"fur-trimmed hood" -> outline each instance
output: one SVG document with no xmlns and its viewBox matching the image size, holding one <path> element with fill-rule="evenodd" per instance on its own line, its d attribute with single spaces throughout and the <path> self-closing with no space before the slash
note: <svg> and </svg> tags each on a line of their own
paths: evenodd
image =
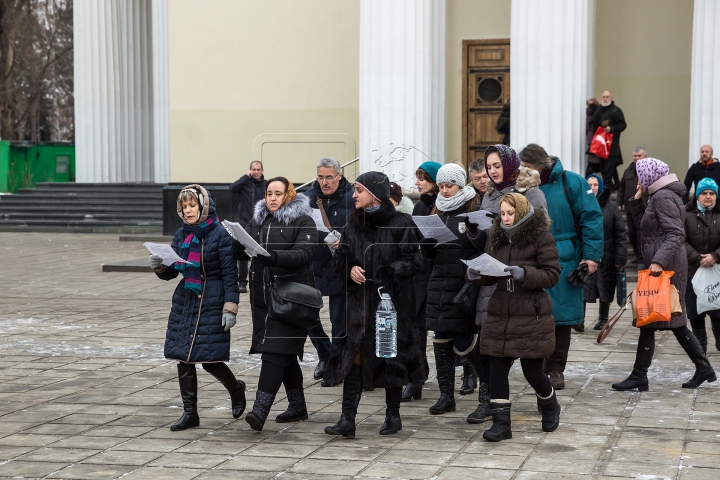
<svg viewBox="0 0 720 480">
<path fill-rule="evenodd" d="M 300 194 L 290 202 L 281 206 L 274 215 L 275 219 L 282 225 L 289 225 L 302 216 L 312 216 L 312 209 L 309 202 L 309 198 L 304 195 Z M 268 215 L 273 215 L 267 208 L 265 198 L 255 203 L 253 219 L 258 225 L 262 225 Z"/>
<path fill-rule="evenodd" d="M 529 221 L 508 233 L 503 230 L 500 223 L 501 219 L 498 215 L 495 219 L 489 233 L 490 237 L 490 242 L 493 249 L 497 249 L 504 244 L 511 243 L 519 248 L 524 248 L 531 244 L 536 243 L 538 238 L 542 237 L 544 233 L 549 231 L 551 223 L 550 219 L 544 211 L 536 209 L 533 216 Z"/>
<path fill-rule="evenodd" d="M 539 171 L 523 166 L 519 166 L 519 173 L 514 186 L 515 190 L 520 193 L 524 193 L 531 188 L 540 186 L 541 182 Z M 487 194 L 488 194 L 495 190 L 494 184 L 489 178 L 487 181 Z"/>
</svg>

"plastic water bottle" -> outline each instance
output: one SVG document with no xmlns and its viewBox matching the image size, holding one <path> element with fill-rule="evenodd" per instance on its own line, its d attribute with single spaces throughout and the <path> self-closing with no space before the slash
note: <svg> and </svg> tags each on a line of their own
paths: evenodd
<svg viewBox="0 0 720 480">
<path fill-rule="evenodd" d="M 382 292 L 380 287 L 378 290 L 381 300 L 376 311 L 376 356 L 380 358 L 393 358 L 397 356 L 397 312 L 388 293 Z"/>
</svg>

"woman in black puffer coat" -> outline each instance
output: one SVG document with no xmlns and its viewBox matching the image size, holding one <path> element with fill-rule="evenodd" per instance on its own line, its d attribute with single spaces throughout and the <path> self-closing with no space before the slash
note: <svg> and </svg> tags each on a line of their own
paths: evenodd
<svg viewBox="0 0 720 480">
<path fill-rule="evenodd" d="M 266 285 L 275 277 L 315 287 L 312 261 L 317 242 L 317 232 L 308 198 L 304 195 L 297 195 L 291 183 L 284 176 L 267 180 L 264 199 L 256 203 L 253 218 L 246 227 L 247 231 L 271 256 L 260 255 L 253 257 L 250 269 L 250 300 L 252 312 L 253 328 L 250 354 L 261 353 L 262 364 L 255 403 L 246 420 L 254 430 L 262 430 L 280 385 L 284 384 L 288 399 L 288 409 L 276 417 L 276 421 L 282 423 L 292 422 L 308 418 L 303 389 L 303 375 L 297 359 L 303 355 L 303 348 L 309 332 L 303 328 L 269 318 L 266 300 Z M 241 244 L 235 240 L 232 247 L 238 260 L 249 258 Z"/>
<path fill-rule="evenodd" d="M 480 200 L 472 186 L 467 186 L 465 169 L 455 164 L 444 164 L 437 173 L 437 182 L 440 189 L 432 214 L 437 213 L 448 228 L 456 235 L 457 239 L 439 245 L 436 239 L 428 238 L 421 239 L 421 251 L 424 257 L 433 260 L 433 268 L 428 285 L 427 302 L 427 328 L 434 331 L 433 347 L 436 361 L 437 377 L 441 395 L 437 403 L 430 407 L 430 413 L 439 414 L 455 410 L 454 386 L 455 370 L 454 353 L 475 362 L 476 355 L 466 357 L 475 350 L 477 339 L 477 327 L 474 314 L 470 315 L 454 304 L 454 299 L 466 283 L 465 276 L 467 266 L 460 260 L 467 260 L 481 255 L 464 233 L 467 231 L 467 213 L 478 209 Z"/>
<path fill-rule="evenodd" d="M 624 221 L 622 214 L 617 205 L 610 197 L 611 191 L 604 188 L 603 182 L 599 175 L 591 174 L 587 178 L 589 184 L 596 196 L 603 215 L 604 250 L 602 259 L 597 271 L 586 278 L 583 286 L 585 303 L 595 303 L 599 298 L 599 317 L 594 327 L 595 330 L 601 330 L 609 317 L 609 309 L 615 295 L 617 271 L 619 267 L 624 266 L 627 260 L 627 239 Z"/>
<path fill-rule="evenodd" d="M 244 382 L 237 380 L 226 363 L 230 359 L 230 328 L 235 325 L 239 298 L 236 263 L 232 251 L 232 239 L 225 229 L 219 226 L 213 200 L 201 185 L 193 184 L 183 188 L 178 198 L 177 210 L 184 223 L 174 236 L 171 247 L 182 258 L 190 262 L 164 266 L 160 257 L 151 254 L 149 263 L 159 278 L 168 281 L 174 279 L 182 272 L 183 276 L 173 294 L 164 350 L 166 359 L 178 360 L 178 375 L 183 406 L 183 415 L 170 429 L 176 431 L 199 426 L 199 417 L 197 411 L 197 376 L 195 364 L 201 363 L 205 370 L 221 382 L 227 389 L 231 397 L 233 417 L 237 418 L 241 416 L 246 407 Z"/>
</svg>

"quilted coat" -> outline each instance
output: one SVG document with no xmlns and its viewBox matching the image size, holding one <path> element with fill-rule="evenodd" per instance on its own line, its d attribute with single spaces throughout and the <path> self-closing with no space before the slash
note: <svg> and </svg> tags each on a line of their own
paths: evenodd
<svg viewBox="0 0 720 480">
<path fill-rule="evenodd" d="M 720 262 L 720 205 L 716 204 L 714 208 L 703 213 L 697 207 L 697 202 L 695 197 L 686 207 L 685 228 L 685 247 L 688 259 L 688 278 L 692 279 L 694 275 L 700 267 L 700 254 L 712 254 L 716 262 Z"/>
</svg>

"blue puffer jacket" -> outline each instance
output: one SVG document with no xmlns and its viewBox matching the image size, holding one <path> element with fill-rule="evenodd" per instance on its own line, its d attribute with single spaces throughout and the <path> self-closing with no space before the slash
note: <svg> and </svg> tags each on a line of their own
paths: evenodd
<svg viewBox="0 0 720 480">
<path fill-rule="evenodd" d="M 235 310 L 239 301 L 239 293 L 237 281 L 237 265 L 232 250 L 232 238 L 221 225 L 217 225 L 202 241 L 202 265 L 203 275 L 202 294 L 198 296 L 184 288 L 184 277 L 182 277 L 173 294 L 171 310 L 169 317 L 164 350 L 165 358 L 191 363 L 230 361 L 230 331 L 226 332 L 222 326 L 223 309 L 226 303 L 232 303 Z M 179 276 L 179 272 L 172 265 L 156 275 L 163 280 L 171 280 Z M 171 246 L 178 255 L 185 236 L 181 227 L 175 234 Z"/>
<path fill-rule="evenodd" d="M 309 197 L 311 207 L 317 210 L 317 196 L 321 199 L 324 210 L 332 227 L 341 234 L 348 215 L 354 210 L 353 187 L 343 176 L 336 191 L 332 195 L 324 196 L 318 184 L 314 182 L 312 188 L 303 193 Z M 321 292 L 325 296 L 339 295 L 344 294 L 340 288 L 339 278 L 333 265 L 333 258 L 330 249 L 324 242 L 327 233 L 318 231 L 318 245 L 313 257 L 313 268 L 315 275 L 315 285 Z"/>
</svg>

